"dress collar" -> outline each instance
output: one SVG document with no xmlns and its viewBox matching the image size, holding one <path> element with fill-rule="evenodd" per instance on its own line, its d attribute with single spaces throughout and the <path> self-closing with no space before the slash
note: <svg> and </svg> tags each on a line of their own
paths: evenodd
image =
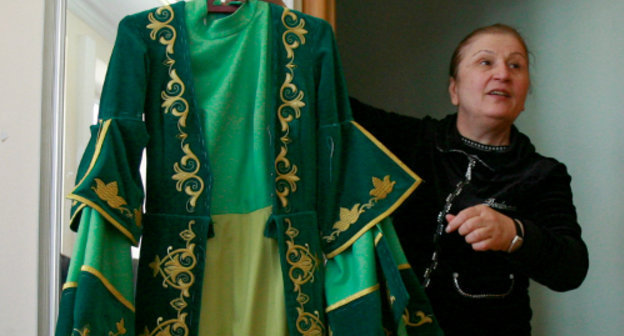
<svg viewBox="0 0 624 336">
<path fill-rule="evenodd" d="M 269 5 L 265 3 L 260 3 L 256 0 L 248 0 L 239 7 L 235 12 L 230 14 L 214 13 L 208 13 L 206 0 L 192 0 L 185 3 L 186 16 L 188 21 L 187 26 L 189 31 L 193 36 L 205 39 L 217 39 L 226 37 L 237 33 L 246 28 L 256 15 L 258 7 L 264 5 Z"/>
</svg>

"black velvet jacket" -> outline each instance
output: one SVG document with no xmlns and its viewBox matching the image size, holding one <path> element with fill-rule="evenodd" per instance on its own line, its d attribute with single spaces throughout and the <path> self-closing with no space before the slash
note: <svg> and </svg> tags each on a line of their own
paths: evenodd
<svg viewBox="0 0 624 336">
<path fill-rule="evenodd" d="M 393 215 L 394 223 L 409 262 L 425 286 L 440 324 L 447 335 L 529 335 L 531 314 L 528 292 L 529 278 L 559 292 L 577 288 L 585 278 L 588 267 L 588 253 L 578 224 L 570 186 L 571 179 L 562 163 L 538 154 L 528 138 L 513 126 L 510 147 L 501 150 L 464 143 L 456 128 L 456 115 L 450 115 L 441 120 L 435 120 L 429 117 L 418 119 L 384 111 L 351 99 L 354 118 L 374 135 L 425 181 Z M 446 223 L 443 216 L 445 212 L 455 214 L 468 207 L 482 203 L 487 204 L 506 215 L 521 221 L 525 227 L 524 244 L 513 253 L 499 252 L 475 252 L 458 233 L 440 233 Z"/>
</svg>

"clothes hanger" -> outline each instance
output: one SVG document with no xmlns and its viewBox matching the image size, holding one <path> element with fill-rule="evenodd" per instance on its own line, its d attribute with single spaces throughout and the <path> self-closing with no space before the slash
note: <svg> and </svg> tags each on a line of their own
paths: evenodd
<svg viewBox="0 0 624 336">
<path fill-rule="evenodd" d="M 212 0 L 207 0 L 207 8 L 209 13 L 231 13 L 235 12 L 244 1 Z"/>
</svg>

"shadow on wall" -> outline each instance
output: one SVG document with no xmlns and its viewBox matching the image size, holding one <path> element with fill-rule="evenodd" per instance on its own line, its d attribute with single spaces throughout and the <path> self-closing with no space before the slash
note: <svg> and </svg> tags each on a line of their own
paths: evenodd
<svg viewBox="0 0 624 336">
<path fill-rule="evenodd" d="M 389 110 L 409 115 L 441 117 L 454 111 L 454 107 L 450 102 L 448 92 L 448 69 L 451 55 L 458 42 L 474 28 L 499 22 L 510 24 L 523 31 L 516 14 L 523 5 L 497 1 L 410 1 L 406 0 L 381 2 L 373 0 L 337 1 L 337 40 L 350 94 L 367 103 Z M 492 13 L 496 13 L 496 19 L 492 21 Z"/>
</svg>

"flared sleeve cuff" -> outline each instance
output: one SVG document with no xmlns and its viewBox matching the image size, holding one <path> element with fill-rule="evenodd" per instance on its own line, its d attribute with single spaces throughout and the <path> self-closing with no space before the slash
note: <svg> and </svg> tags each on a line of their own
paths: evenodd
<svg viewBox="0 0 624 336">
<path fill-rule="evenodd" d="M 87 205 L 99 213 L 133 243 L 137 245 L 141 233 L 142 219 L 142 209 L 144 193 L 139 170 L 142 152 L 147 142 L 148 136 L 142 121 L 131 119 L 110 119 L 102 120 L 91 128 L 92 135 L 79 167 L 75 189 L 66 197 L 73 200 L 70 226 L 73 230 L 77 230 L 82 209 Z"/>
<path fill-rule="evenodd" d="M 320 216 L 319 220 L 326 258 L 333 258 L 351 246 L 359 237 L 393 212 L 420 185 L 421 179 L 366 130 L 354 121 L 347 121 L 342 123 L 322 127 L 320 132 L 319 157 L 319 182 Z"/>
</svg>

